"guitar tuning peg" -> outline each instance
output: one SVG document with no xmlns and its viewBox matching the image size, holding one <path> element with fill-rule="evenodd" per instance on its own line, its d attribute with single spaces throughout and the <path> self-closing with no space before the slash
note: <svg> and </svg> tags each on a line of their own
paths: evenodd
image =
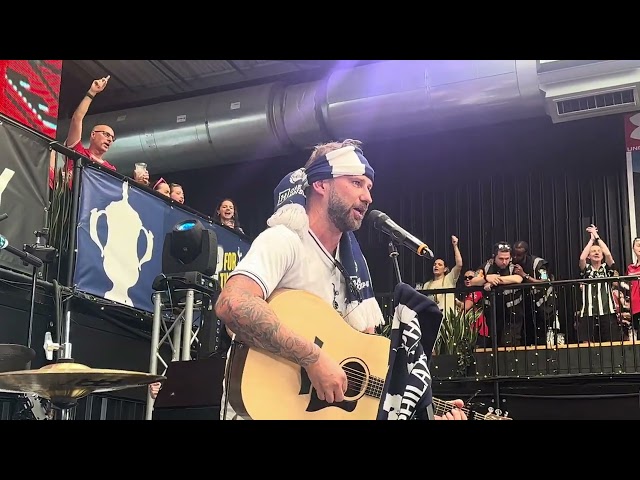
<svg viewBox="0 0 640 480">
<path fill-rule="evenodd" d="M 500 416 L 502 412 L 501 409 L 496 409 L 495 412 L 496 415 L 499 416 Z"/>
<path fill-rule="evenodd" d="M 491 414 L 493 414 L 494 410 L 494 408 L 492 407 L 488 407 L 488 412 Z"/>
<path fill-rule="evenodd" d="M 508 417 L 508 411 L 505 411 L 504 416 L 505 418 Z"/>
</svg>

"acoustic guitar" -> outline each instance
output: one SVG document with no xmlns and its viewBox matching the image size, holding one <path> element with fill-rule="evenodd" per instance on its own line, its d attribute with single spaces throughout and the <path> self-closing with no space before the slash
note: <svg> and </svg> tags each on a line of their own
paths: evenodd
<svg viewBox="0 0 640 480">
<path fill-rule="evenodd" d="M 281 290 L 273 293 L 268 302 L 282 323 L 300 335 L 315 343 L 341 365 L 347 375 L 348 385 L 344 401 L 331 404 L 318 398 L 303 367 L 263 350 L 236 343 L 229 372 L 229 401 L 234 410 L 243 417 L 260 420 L 376 420 L 388 366 L 390 339 L 382 336 L 361 333 L 352 328 L 328 303 L 316 296 L 300 290 Z M 510 419 L 492 411 L 484 415 L 465 409 L 468 417 L 477 420 Z M 434 414 L 441 415 L 453 408 L 451 403 L 433 398 Z"/>
</svg>

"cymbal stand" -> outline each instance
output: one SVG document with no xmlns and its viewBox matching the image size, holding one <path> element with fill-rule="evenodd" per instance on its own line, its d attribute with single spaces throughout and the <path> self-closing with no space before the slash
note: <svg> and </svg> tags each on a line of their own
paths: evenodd
<svg viewBox="0 0 640 480">
<path fill-rule="evenodd" d="M 58 354 L 57 363 L 73 363 L 73 359 L 71 355 L 72 347 L 70 340 L 70 334 L 71 312 L 67 307 L 65 314 L 65 319 L 62 326 L 61 342 L 53 342 L 51 334 L 48 330 L 45 335 L 44 349 L 48 360 L 53 360 L 53 352 L 57 350 Z M 60 405 L 53 401 L 51 401 L 54 412 L 54 419 L 67 420 L 73 419 L 71 413 L 75 406 L 67 404 Z"/>
<path fill-rule="evenodd" d="M 70 341 L 71 317 L 71 311 L 68 306 L 65 310 L 64 321 L 60 326 L 60 336 L 57 342 L 53 342 L 52 336 L 50 331 L 45 332 L 45 339 L 43 347 L 48 360 L 53 360 L 54 351 L 58 353 L 56 363 L 73 363 L 72 352 L 72 345 Z M 51 405 L 54 417 L 54 420 L 74 420 L 74 414 L 75 404 L 71 405 L 67 403 L 62 404 L 52 401 Z"/>
</svg>

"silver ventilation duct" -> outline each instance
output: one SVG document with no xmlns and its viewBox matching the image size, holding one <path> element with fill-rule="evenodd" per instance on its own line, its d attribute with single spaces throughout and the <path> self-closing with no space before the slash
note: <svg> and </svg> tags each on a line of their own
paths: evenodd
<svg viewBox="0 0 640 480">
<path fill-rule="evenodd" d="M 86 117 L 84 143 L 88 142 L 90 126 L 105 123 L 113 128 L 118 138 L 106 157 L 120 170 L 126 171 L 139 161 L 147 161 L 153 174 L 267 158 L 292 152 L 326 140 L 351 137 L 365 142 L 424 134 L 545 115 L 544 97 L 539 89 L 536 60 L 456 61 L 387 61 L 334 71 L 324 80 L 292 85 L 274 83 Z M 61 125 L 60 131 L 65 132 L 69 126 Z"/>
</svg>

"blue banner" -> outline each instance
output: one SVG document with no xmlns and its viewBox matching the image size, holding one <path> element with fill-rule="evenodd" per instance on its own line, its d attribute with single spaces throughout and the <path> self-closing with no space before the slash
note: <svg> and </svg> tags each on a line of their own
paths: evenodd
<svg viewBox="0 0 640 480">
<path fill-rule="evenodd" d="M 84 167 L 82 173 L 77 234 L 77 251 L 74 275 L 74 284 L 78 290 L 121 304 L 149 312 L 153 312 L 152 289 L 153 280 L 162 272 L 162 260 L 165 235 L 170 232 L 177 223 L 187 219 L 198 219 L 205 228 L 212 229 L 216 232 L 218 243 L 216 277 L 222 286 L 243 255 L 249 250 L 250 241 L 214 223 L 207 217 L 195 214 L 181 208 L 174 202 L 168 202 L 126 181 L 92 167 Z"/>
</svg>

